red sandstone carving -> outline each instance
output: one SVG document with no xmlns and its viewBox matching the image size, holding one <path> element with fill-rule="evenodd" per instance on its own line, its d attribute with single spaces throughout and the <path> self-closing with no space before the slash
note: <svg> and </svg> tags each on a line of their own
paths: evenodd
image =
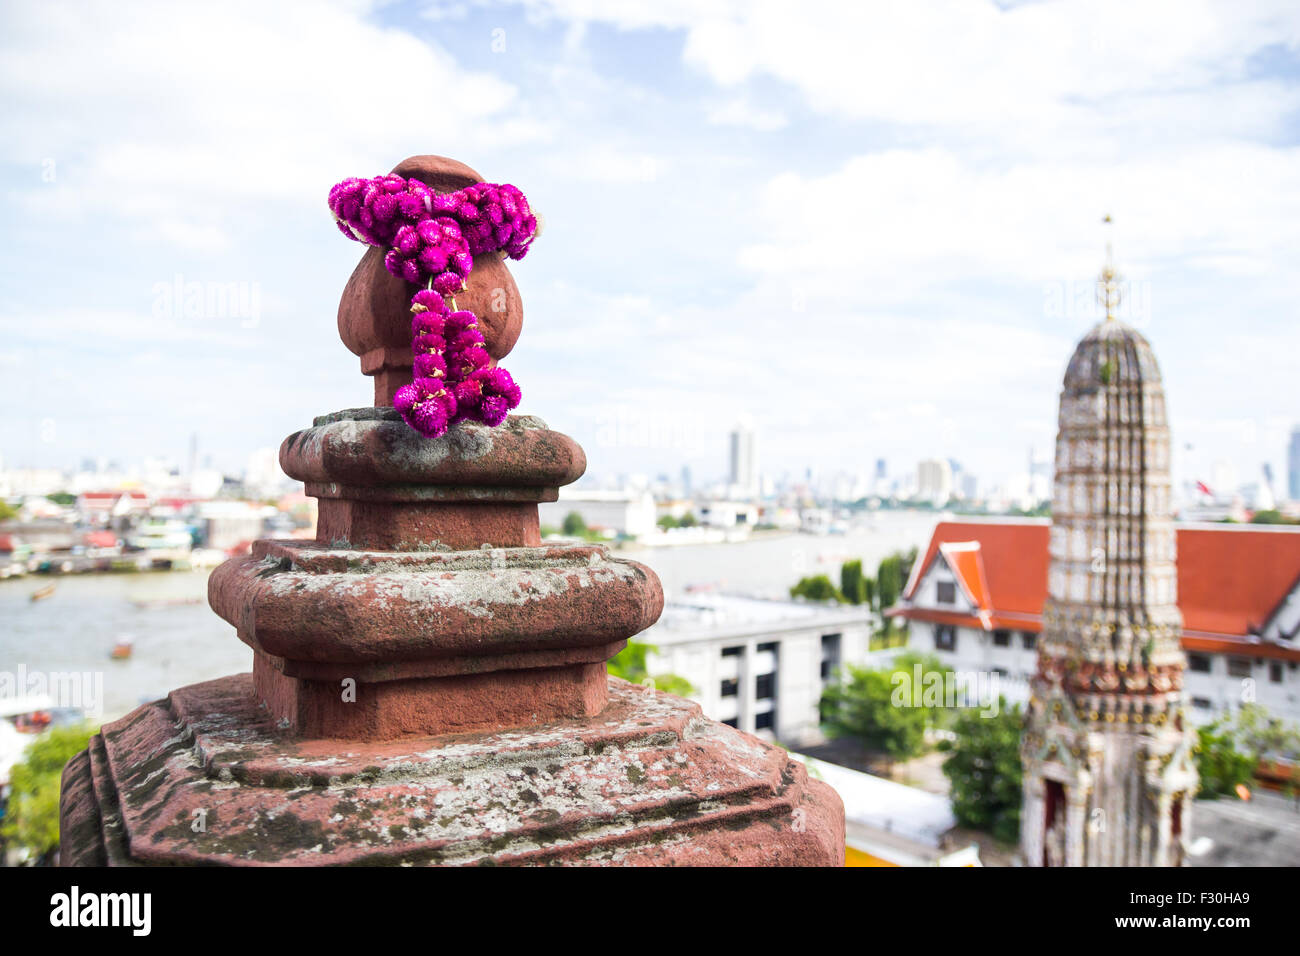
<svg viewBox="0 0 1300 956">
<path fill-rule="evenodd" d="M 432 441 L 412 433 L 390 406 L 392 392 L 410 378 L 408 288 L 387 273 L 372 249 L 349 281 L 339 311 L 340 335 L 376 380 L 376 407 L 328 414 L 283 442 L 280 463 L 321 502 L 316 542 L 258 541 L 249 557 L 229 560 L 209 578 L 209 603 L 253 650 L 253 672 L 180 689 L 106 727 L 65 770 L 61 808 L 62 860 L 68 865 L 193 864 L 499 863 L 840 865 L 844 856 L 844 816 L 839 797 L 776 747 L 703 717 L 695 704 L 607 677 L 605 662 L 662 613 L 663 592 L 653 571 L 596 547 L 545 547 L 540 540 L 536 508 L 585 471 L 582 448 L 535 418 L 518 415 L 496 430 L 464 422 Z M 469 293 L 457 302 L 478 312 L 494 358 L 508 353 L 523 322 L 517 291 L 502 259 L 474 265 Z M 394 170 L 446 190 L 482 179 L 466 166 L 438 157 L 415 157 Z"/>
<path fill-rule="evenodd" d="M 843 810 L 832 789 L 808 779 L 803 766 L 753 738 L 701 717 L 697 705 L 616 680 L 611 681 L 611 701 L 598 720 L 558 721 L 525 729 L 364 744 L 285 738 L 257 706 L 246 675 L 186 687 L 106 728 L 69 771 L 68 778 L 100 786 L 105 814 L 96 825 L 88 821 L 85 804 L 65 807 L 65 834 L 95 830 L 103 840 L 65 840 L 65 861 L 80 864 L 210 864 L 503 863 L 816 865 L 843 858 Z M 192 832 L 196 810 L 207 818 L 204 833 Z M 119 800 L 107 795 L 110 778 Z"/>
</svg>

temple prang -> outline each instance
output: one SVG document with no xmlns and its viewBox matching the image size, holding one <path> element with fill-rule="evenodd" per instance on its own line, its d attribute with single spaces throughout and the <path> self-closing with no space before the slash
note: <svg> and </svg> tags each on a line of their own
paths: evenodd
<svg viewBox="0 0 1300 956">
<path fill-rule="evenodd" d="M 838 796 L 779 748 L 705 717 L 697 704 L 607 676 L 606 661 L 661 615 L 664 593 L 652 570 L 595 546 L 545 545 L 540 536 L 536 506 L 585 472 L 583 449 L 533 416 L 511 416 L 500 428 L 464 422 L 433 440 L 413 432 L 391 406 L 394 391 L 411 381 L 410 285 L 384 271 L 382 255 L 368 248 L 344 292 L 338 319 L 340 335 L 375 381 L 376 407 L 339 411 L 284 439 L 280 465 L 321 502 L 316 541 L 264 540 L 216 569 L 209 580 L 209 603 L 251 649 L 253 672 L 184 687 L 105 726 L 65 769 L 61 801 L 63 865 L 284 865 L 501 863 L 843 865 L 845 812 Z M 493 254 L 479 257 L 457 305 L 479 314 L 490 357 L 500 359 L 513 348 L 523 323 L 520 296 L 503 258 Z M 445 193 L 482 180 L 474 170 L 440 156 L 408 158 L 393 171 Z"/>
<path fill-rule="evenodd" d="M 1021 849 L 1029 866 L 1165 866 L 1182 864 L 1191 829 L 1191 807 L 1199 785 L 1192 756 L 1195 736 L 1184 715 L 1182 619 L 1177 603 L 1176 539 L 1171 500 L 1170 439 L 1162 380 L 1151 346 L 1140 332 L 1115 318 L 1119 290 L 1109 250 L 1097 292 L 1107 316 L 1081 339 L 1068 365 L 1061 394 L 1055 468 L 1047 600 L 1021 753 L 1024 770 Z"/>
</svg>

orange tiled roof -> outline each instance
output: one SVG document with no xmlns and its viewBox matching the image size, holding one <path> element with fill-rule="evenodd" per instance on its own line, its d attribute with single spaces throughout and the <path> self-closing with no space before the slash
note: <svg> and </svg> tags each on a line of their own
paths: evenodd
<svg viewBox="0 0 1300 956">
<path fill-rule="evenodd" d="M 977 522 L 942 522 L 937 525 L 925 554 L 914 568 L 903 597 L 910 600 L 922 575 L 943 545 L 965 542 L 978 542 L 980 559 L 984 570 L 984 589 L 989 603 L 983 607 L 993 612 L 1017 612 L 1040 615 L 1047 590 L 1049 524 L 1045 521 L 1008 523 Z M 962 574 L 960 566 L 954 566 L 955 572 Z"/>
<path fill-rule="evenodd" d="M 1243 635 L 1259 631 L 1300 576 L 1300 530 L 1253 530 L 1228 526 L 1222 530 L 1202 527 L 1178 529 L 1178 572 L 1179 604 L 1183 611 L 1186 630 L 1217 634 Z"/>
<path fill-rule="evenodd" d="M 1190 649 L 1213 651 L 1241 650 L 1242 640 L 1257 634 L 1300 577 L 1300 530 L 1227 526 L 1181 526 L 1177 530 L 1179 604 L 1184 617 L 1185 645 Z M 900 607 L 893 610 L 894 615 L 974 627 L 1041 630 L 1041 611 L 1047 592 L 1049 522 L 970 522 L 939 522 L 904 591 L 904 602 L 912 598 L 920 579 L 941 549 L 977 606 L 987 613 L 988 625 L 975 616 Z M 1252 653 L 1270 656 L 1260 644 Z M 977 542 L 978 548 L 952 546 Z M 1279 647 L 1287 656 L 1296 652 Z"/>
<path fill-rule="evenodd" d="M 981 548 L 972 542 L 967 543 L 947 542 L 940 546 L 940 551 L 951 567 L 973 604 L 981 610 L 991 610 L 992 605 L 981 558 Z"/>
</svg>

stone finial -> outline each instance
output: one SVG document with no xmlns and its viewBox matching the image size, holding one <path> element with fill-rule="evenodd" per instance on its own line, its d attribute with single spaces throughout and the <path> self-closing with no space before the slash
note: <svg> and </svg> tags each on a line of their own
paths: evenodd
<svg viewBox="0 0 1300 956">
<path fill-rule="evenodd" d="M 607 676 L 606 661 L 660 616 L 664 593 L 652 570 L 591 545 L 543 545 L 536 508 L 585 471 L 586 459 L 577 443 L 530 416 L 512 416 L 497 428 L 463 421 L 433 439 L 413 432 L 390 405 L 394 391 L 411 378 L 409 287 L 389 274 L 372 248 L 352 275 L 339 310 L 339 333 L 376 381 L 376 406 L 327 414 L 283 441 L 279 461 L 321 503 L 316 541 L 257 541 L 250 554 L 226 561 L 209 578 L 209 603 L 253 651 L 253 671 L 179 689 L 103 728 L 65 770 L 61 802 L 63 862 L 69 865 L 204 864 L 245 865 L 551 863 L 838 865 L 844 859 L 844 815 L 838 796 L 783 751 L 705 717 L 696 704 Z M 458 306 L 476 311 L 495 359 L 512 348 L 523 320 L 519 297 L 503 261 L 494 254 L 475 266 Z M 415 157 L 394 170 L 441 191 L 482 180 L 472 169 L 440 157 Z"/>
<path fill-rule="evenodd" d="M 396 389 L 412 381 L 413 358 L 410 341 L 410 300 L 419 287 L 393 276 L 384 267 L 384 250 L 372 246 L 367 248 L 343 291 L 338 312 L 339 335 L 349 350 L 360 357 L 362 373 L 375 378 L 375 406 L 391 406 Z M 523 312 L 519 292 L 505 260 L 497 253 L 476 256 L 466 291 L 455 297 L 459 307 L 476 313 L 492 360 L 499 361 L 512 350 L 522 330 Z M 408 158 L 392 169 L 393 174 L 420 180 L 437 192 L 451 192 L 485 179 L 465 164 L 440 156 L 426 155 Z"/>
</svg>

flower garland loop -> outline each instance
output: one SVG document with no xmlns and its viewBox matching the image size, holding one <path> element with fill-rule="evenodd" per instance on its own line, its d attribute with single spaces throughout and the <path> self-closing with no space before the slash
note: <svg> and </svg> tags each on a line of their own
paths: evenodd
<svg viewBox="0 0 1300 956">
<path fill-rule="evenodd" d="M 392 402 L 407 424 L 425 437 L 438 437 L 456 422 L 472 420 L 491 426 L 499 425 L 520 402 L 521 392 L 506 369 L 493 366 L 474 312 L 455 309 L 454 294 L 464 290 L 476 255 L 495 251 L 511 259 L 523 259 L 538 231 L 538 221 L 522 193 L 514 185 L 477 183 L 453 192 L 438 193 L 418 180 L 389 175 L 368 179 L 348 178 L 331 188 L 328 202 L 340 231 L 349 238 L 387 250 L 384 262 L 389 273 L 408 282 L 426 285 L 411 298 L 414 381 L 397 390 Z"/>
</svg>

